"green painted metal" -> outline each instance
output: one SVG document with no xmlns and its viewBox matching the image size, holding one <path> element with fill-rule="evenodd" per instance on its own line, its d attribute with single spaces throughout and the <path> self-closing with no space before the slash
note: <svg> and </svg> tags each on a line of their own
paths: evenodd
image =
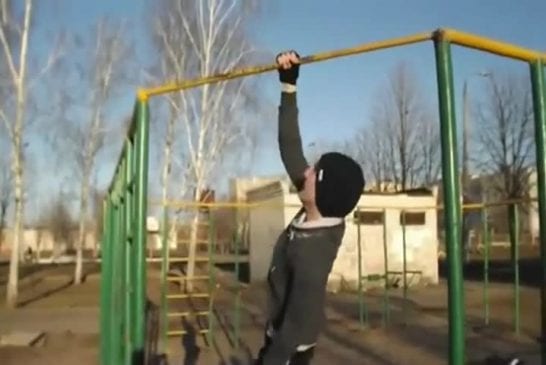
<svg viewBox="0 0 546 365">
<path fill-rule="evenodd" d="M 110 198 L 104 200 L 103 205 L 103 219 L 101 249 L 101 285 L 100 289 L 101 296 L 100 300 L 101 310 L 100 312 L 101 324 L 100 328 L 101 332 L 101 363 L 105 364 L 109 363 L 111 335 L 111 309 L 110 307 L 112 294 L 112 283 L 111 279 L 112 275 L 111 255 L 109 251 L 111 248 L 112 212 Z"/>
<path fill-rule="evenodd" d="M 520 299 L 519 260 L 519 235 L 520 231 L 519 224 L 519 210 L 517 204 L 510 204 L 509 208 L 510 214 L 509 213 L 510 220 L 509 224 L 510 228 L 511 256 L 513 270 L 514 280 L 513 292 L 514 290 L 513 299 L 514 301 L 513 306 L 514 314 L 513 312 L 514 330 L 518 336 L 520 333 Z"/>
<path fill-rule="evenodd" d="M 146 309 L 146 216 L 148 161 L 148 105 L 144 102 L 137 102 L 131 127 L 116 167 L 114 176 L 104 203 L 105 216 L 104 220 L 101 253 L 102 258 L 101 293 L 101 364 L 142 364 L 144 360 Z"/>
<path fill-rule="evenodd" d="M 213 253 L 213 247 L 216 247 L 216 231 L 214 215 L 212 209 L 208 209 L 209 219 L 209 227 L 208 262 L 209 284 L 209 300 L 208 317 L 209 329 L 207 333 L 208 341 L 209 345 L 213 343 L 214 335 L 214 313 L 213 311 L 214 307 L 213 302 L 214 304 L 215 280 L 214 270 Z"/>
<path fill-rule="evenodd" d="M 148 103 L 144 101 L 138 101 L 136 109 L 136 137 L 134 141 L 137 152 L 135 156 L 136 162 L 135 206 L 135 220 L 134 224 L 135 240 L 134 254 L 135 264 L 135 305 L 134 309 L 135 313 L 135 335 L 134 342 L 136 354 L 136 362 L 141 363 L 144 353 L 145 344 L 146 304 L 146 232 L 147 202 L 149 143 L 149 114 Z"/>
<path fill-rule="evenodd" d="M 240 249 L 240 245 L 241 237 L 237 234 L 235 238 L 235 255 L 236 259 L 235 266 L 235 274 L 237 286 L 236 289 L 235 305 L 234 310 L 234 322 L 235 338 L 234 342 L 235 349 L 239 349 L 241 339 L 240 338 L 240 320 L 241 298 L 241 293 L 242 287 L 240 283 L 240 263 L 239 259 Z"/>
<path fill-rule="evenodd" d="M 355 217 L 357 229 L 357 239 L 358 261 L 358 291 L 359 313 L 359 322 L 361 327 L 364 327 L 365 323 L 365 314 L 366 310 L 363 295 L 363 287 L 362 283 L 363 279 L 362 270 L 362 251 L 361 242 L 362 238 L 361 231 L 361 224 L 360 211 L 358 208 L 356 211 L 356 217 Z"/>
<path fill-rule="evenodd" d="M 383 327 L 386 327 L 390 322 L 389 288 L 388 249 L 387 219 L 387 212 L 385 208 L 383 211 L 383 241 L 384 263 L 384 282 L 383 305 Z"/>
<path fill-rule="evenodd" d="M 483 238 L 482 236 L 484 254 L 483 267 L 483 301 L 484 319 L 485 325 L 489 325 L 489 291 L 488 293 L 489 285 L 489 257 L 490 241 L 491 237 L 489 228 L 488 223 L 488 219 L 487 208 L 483 207 L 482 210 L 482 216 Z"/>
<path fill-rule="evenodd" d="M 403 209 L 401 212 L 402 239 L 403 253 L 403 268 L 402 272 L 403 278 L 403 314 L 404 322 L 407 317 L 408 291 L 407 284 L 407 255 L 406 248 L 407 244 L 406 239 L 406 213 Z"/>
<path fill-rule="evenodd" d="M 163 206 L 163 215 L 161 229 L 162 261 L 161 259 L 161 294 L 160 305 L 161 309 L 160 328 L 160 349 L 162 353 L 165 353 L 167 349 L 168 315 L 167 293 L 169 284 L 167 280 L 169 257 L 170 252 L 168 238 L 169 227 L 168 218 L 168 208 L 165 203 Z"/>
<path fill-rule="evenodd" d="M 462 264 L 461 259 L 462 255 L 460 235 L 460 216 L 461 208 L 458 172 L 456 126 L 452 65 L 450 44 L 442 38 L 442 32 L 437 32 L 434 39 L 438 86 L 442 158 L 442 175 L 444 202 L 444 219 L 446 230 L 447 259 L 449 268 L 448 277 L 449 340 L 449 365 L 463 365 L 465 361 L 465 319 Z"/>
<path fill-rule="evenodd" d="M 533 99 L 535 126 L 536 159 L 537 171 L 537 183 L 539 210 L 540 244 L 542 274 L 541 297 L 541 353 L 542 363 L 546 363 L 546 260 L 546 152 L 545 148 L 546 140 L 546 88 L 544 76 L 544 65 L 540 60 L 530 63 L 530 69 Z"/>
</svg>

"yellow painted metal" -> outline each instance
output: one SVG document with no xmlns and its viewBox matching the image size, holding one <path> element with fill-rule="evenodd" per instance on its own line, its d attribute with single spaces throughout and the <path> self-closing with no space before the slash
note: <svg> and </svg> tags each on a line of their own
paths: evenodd
<svg viewBox="0 0 546 365">
<path fill-rule="evenodd" d="M 167 332 L 168 337 L 169 336 L 182 336 L 188 334 L 188 331 L 184 330 L 171 330 Z M 192 329 L 192 334 L 195 333 L 202 334 L 206 334 L 210 331 L 207 329 L 199 329 L 201 330 L 193 331 Z"/>
<path fill-rule="evenodd" d="M 463 46 L 502 56 L 529 62 L 539 60 L 539 59 L 546 62 L 546 53 L 533 50 L 522 47 L 505 42 L 460 31 L 452 29 L 441 29 L 437 31 L 437 35 L 443 39 L 457 45 Z"/>
<path fill-rule="evenodd" d="M 183 312 L 172 312 L 167 314 L 168 317 L 178 317 L 197 316 L 204 316 L 209 314 L 209 311 L 199 311 L 195 312 L 191 311 L 187 311 Z"/>
<path fill-rule="evenodd" d="M 188 210 L 201 208 L 218 209 L 226 208 L 241 209 L 251 209 L 267 207 L 268 208 L 302 208 L 301 204 L 266 203 L 225 202 L 203 203 L 188 201 L 173 201 L 175 200 L 164 203 L 169 206 Z M 511 204 L 527 204 L 537 202 L 536 198 L 526 199 L 505 200 L 496 202 L 478 203 L 464 204 L 461 208 L 468 210 L 481 209 L 485 207 L 490 207 L 503 206 Z M 435 205 L 414 207 L 391 205 L 386 206 L 356 206 L 354 210 L 358 209 L 362 211 L 369 211 L 387 209 L 403 209 L 409 212 L 427 210 L 432 209 L 443 210 L 443 205 Z M 150 205 L 159 204 L 158 202 L 153 200 L 149 202 Z M 352 216 L 346 219 L 351 220 Z"/>
<path fill-rule="evenodd" d="M 139 90 L 139 97 L 150 97 L 168 93 L 192 88 L 208 84 L 269 72 L 277 69 L 276 64 L 271 64 L 241 69 L 221 74 L 190 80 L 182 81 L 175 81 L 156 87 Z M 407 36 L 369 43 L 349 48 L 321 53 L 301 58 L 301 64 L 313 63 L 341 57 L 355 55 L 378 50 L 422 42 L 432 39 L 432 32 L 426 32 Z"/>
<path fill-rule="evenodd" d="M 170 258 L 169 261 L 171 263 L 185 263 L 189 261 L 189 257 L 172 257 L 174 258 Z M 205 256 L 200 256 L 202 257 L 195 257 L 194 261 L 197 262 L 205 262 L 209 261 L 209 258 Z"/>
<path fill-rule="evenodd" d="M 167 280 L 169 282 L 181 282 L 189 280 L 197 281 L 198 280 L 208 280 L 209 278 L 209 276 L 195 276 L 192 278 L 182 276 L 180 277 L 168 277 Z"/>
<path fill-rule="evenodd" d="M 194 293 L 192 294 L 168 294 L 167 297 L 169 299 L 178 299 L 197 298 L 206 298 L 210 297 L 209 293 Z"/>
</svg>

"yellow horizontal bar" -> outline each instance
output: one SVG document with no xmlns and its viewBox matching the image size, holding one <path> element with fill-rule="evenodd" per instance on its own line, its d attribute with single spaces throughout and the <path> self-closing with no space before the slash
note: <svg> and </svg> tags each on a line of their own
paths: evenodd
<svg viewBox="0 0 546 365">
<path fill-rule="evenodd" d="M 196 293 L 194 294 L 170 294 L 166 295 L 167 299 L 177 299 L 196 298 L 207 298 L 211 296 L 207 293 Z"/>
<path fill-rule="evenodd" d="M 248 209 L 265 207 L 270 208 L 302 208 L 301 204 L 266 203 L 225 202 L 207 203 L 201 203 L 189 201 L 176 201 L 167 201 L 165 205 L 166 207 L 177 208 L 191 208 L 208 207 L 212 209 L 233 208 L 233 209 L 242 208 Z M 512 204 L 526 204 L 537 201 L 536 197 L 532 199 L 520 199 L 495 202 L 464 204 L 462 208 L 469 209 L 476 209 L 486 207 L 502 206 Z M 365 211 L 376 210 L 393 209 L 409 211 L 416 210 L 436 209 L 440 210 L 443 209 L 443 205 L 413 207 L 392 205 L 394 206 L 357 206 L 355 210 Z M 161 202 L 155 201 L 150 201 L 149 204 L 161 204 Z"/>
<path fill-rule="evenodd" d="M 173 312 L 167 313 L 167 316 L 170 317 L 185 317 L 193 315 L 198 316 L 205 316 L 209 314 L 211 312 L 207 311 L 199 311 L 195 312 L 189 311 L 185 311 L 187 312 Z"/>
<path fill-rule="evenodd" d="M 145 100 L 150 97 L 176 91 L 188 89 L 203 85 L 264 73 L 277 70 L 277 64 L 270 64 L 236 70 L 224 73 L 191 80 L 170 82 L 170 83 L 156 87 L 139 89 L 138 94 L 139 100 Z M 301 60 L 301 64 L 313 63 L 341 57 L 349 56 L 384 49 L 426 41 L 432 39 L 432 32 L 423 33 L 391 39 L 369 43 L 349 48 L 321 53 L 304 57 Z"/>
<path fill-rule="evenodd" d="M 546 63 L 546 53 L 540 52 L 504 42 L 452 29 L 442 29 L 438 31 L 439 35 L 442 39 L 458 45 L 479 50 L 498 55 L 528 62 L 539 60 L 539 59 Z"/>
<path fill-rule="evenodd" d="M 188 331 L 184 330 L 171 330 L 167 332 L 168 337 L 169 336 L 178 336 L 188 334 Z M 190 332 L 194 333 L 205 334 L 209 332 L 209 330 L 207 329 L 199 329 L 201 330 L 193 331 L 193 330 Z"/>
<path fill-rule="evenodd" d="M 189 258 L 187 257 L 180 257 L 176 258 L 169 258 L 169 262 L 172 263 L 184 263 L 189 261 Z M 208 257 L 202 256 L 198 256 L 200 257 L 195 257 L 195 262 L 206 262 L 210 260 Z"/>
<path fill-rule="evenodd" d="M 210 278 L 209 276 L 194 276 L 193 278 L 189 278 L 184 276 L 179 276 L 181 277 L 168 277 L 167 280 L 168 282 L 172 282 L 189 281 L 189 280 L 193 281 L 202 280 L 206 280 Z"/>
</svg>

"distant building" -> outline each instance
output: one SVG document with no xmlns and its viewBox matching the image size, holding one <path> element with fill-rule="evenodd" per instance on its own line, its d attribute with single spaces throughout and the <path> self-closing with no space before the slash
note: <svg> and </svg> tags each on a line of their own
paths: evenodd
<svg viewBox="0 0 546 365">
<path fill-rule="evenodd" d="M 346 219 L 347 226 L 345 235 L 329 279 L 329 288 L 334 291 L 343 286 L 353 288 L 357 287 L 359 270 L 358 249 L 359 243 L 361 250 L 361 273 L 362 277 L 385 275 L 385 246 L 390 281 L 401 281 L 403 262 L 403 237 L 406 237 L 406 265 L 408 271 L 420 271 L 406 275 L 409 283 L 438 283 L 437 255 L 438 251 L 436 212 L 436 191 L 420 190 L 403 193 L 363 193 L 358 206 Z M 272 182 L 246 192 L 247 200 L 259 205 L 249 210 L 249 242 L 250 280 L 254 282 L 266 279 L 273 248 L 278 236 L 289 223 L 301 207 L 298 197 L 287 180 Z M 363 280 L 365 286 L 382 285 L 382 280 Z M 402 213 L 406 211 L 406 227 L 404 232 L 402 228 Z"/>
</svg>

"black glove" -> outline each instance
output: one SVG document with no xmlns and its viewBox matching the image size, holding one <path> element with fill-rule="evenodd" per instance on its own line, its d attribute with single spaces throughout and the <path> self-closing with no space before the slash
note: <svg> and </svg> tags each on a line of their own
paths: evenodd
<svg viewBox="0 0 546 365">
<path fill-rule="evenodd" d="M 289 51 L 287 52 L 279 53 L 276 58 L 277 62 L 279 65 L 278 71 L 279 73 L 279 78 L 280 82 L 289 84 L 296 85 L 299 74 L 299 63 L 289 62 L 291 66 L 290 68 L 286 69 L 281 65 L 279 63 L 279 58 L 282 56 L 287 57 L 290 53 L 294 53 L 298 60 L 300 57 L 298 53 L 294 51 Z"/>
</svg>

